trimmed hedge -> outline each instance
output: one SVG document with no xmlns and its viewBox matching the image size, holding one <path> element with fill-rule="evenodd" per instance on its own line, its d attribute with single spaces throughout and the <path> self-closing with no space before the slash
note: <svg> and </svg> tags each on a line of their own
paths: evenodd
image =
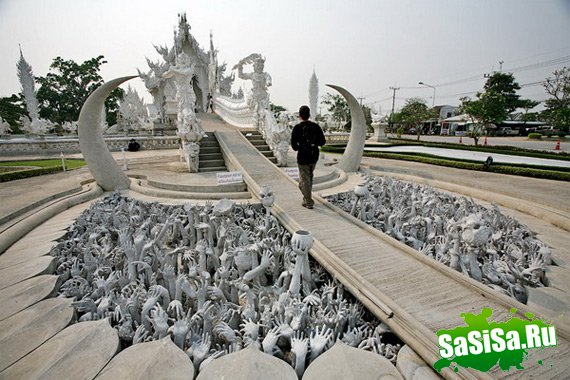
<svg viewBox="0 0 570 380">
<path fill-rule="evenodd" d="M 532 167 L 517 165 L 493 164 L 486 170 L 483 163 L 470 161 L 449 159 L 426 155 L 416 154 L 385 153 L 381 152 L 364 152 L 364 156 L 377 158 L 392 159 L 416 162 L 425 163 L 440 166 L 451 167 L 460 169 L 484 171 L 546 179 L 565 181 L 570 181 L 570 169 L 549 167 L 544 168 Z M 321 149 L 326 152 L 342 154 L 345 148 L 337 147 L 326 146 Z"/>
<path fill-rule="evenodd" d="M 37 161 L 2 162 L 0 165 L 5 166 L 15 166 L 16 162 L 19 166 L 26 164 L 36 166 L 44 166 L 44 167 L 0 173 L 0 182 L 6 182 L 25 178 L 56 173 L 63 171 L 60 160 L 39 160 Z M 85 161 L 76 159 L 66 159 L 65 162 L 67 171 L 75 169 L 86 165 Z M 46 166 L 52 161 L 58 165 L 51 164 L 51 166 Z"/>
<path fill-rule="evenodd" d="M 527 139 L 531 139 L 540 140 L 542 139 L 542 135 L 539 133 L 529 133 L 527 137 L 529 138 Z"/>
</svg>

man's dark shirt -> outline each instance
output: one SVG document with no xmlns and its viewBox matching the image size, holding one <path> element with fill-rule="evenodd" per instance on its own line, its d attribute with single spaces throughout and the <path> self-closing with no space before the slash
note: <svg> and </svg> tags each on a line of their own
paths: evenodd
<svg viewBox="0 0 570 380">
<path fill-rule="evenodd" d="M 297 163 L 303 165 L 314 164 L 318 161 L 319 155 L 319 146 L 323 146 L 325 143 L 325 137 L 323 132 L 319 125 L 310 121 L 303 121 L 296 125 L 293 129 L 291 137 L 291 145 L 293 150 L 297 151 Z"/>
</svg>

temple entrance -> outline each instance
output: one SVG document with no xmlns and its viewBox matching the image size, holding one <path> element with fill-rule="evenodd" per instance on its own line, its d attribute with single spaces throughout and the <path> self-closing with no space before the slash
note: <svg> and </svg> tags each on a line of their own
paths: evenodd
<svg viewBox="0 0 570 380">
<path fill-rule="evenodd" d="M 196 100 L 195 103 L 195 112 L 204 112 L 203 93 L 200 87 L 199 82 L 197 76 L 192 77 L 192 85 L 194 92 Z"/>
</svg>

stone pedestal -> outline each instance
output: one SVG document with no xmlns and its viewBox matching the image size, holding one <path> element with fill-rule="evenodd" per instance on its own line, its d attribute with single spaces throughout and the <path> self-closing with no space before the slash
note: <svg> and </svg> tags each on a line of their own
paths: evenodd
<svg viewBox="0 0 570 380">
<path fill-rule="evenodd" d="M 386 136 L 385 130 L 388 125 L 388 123 L 373 122 L 372 124 L 371 124 L 374 129 L 374 134 L 370 139 L 369 137 L 368 141 L 373 142 L 384 142 L 388 141 L 387 134 Z"/>
</svg>

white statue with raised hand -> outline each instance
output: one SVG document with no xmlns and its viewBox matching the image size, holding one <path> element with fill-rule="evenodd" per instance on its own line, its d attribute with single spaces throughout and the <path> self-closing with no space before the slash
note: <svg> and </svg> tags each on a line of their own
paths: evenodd
<svg viewBox="0 0 570 380">
<path fill-rule="evenodd" d="M 238 69 L 238 78 L 245 80 L 252 80 L 252 85 L 253 105 L 256 116 L 256 122 L 258 129 L 263 123 L 265 114 L 265 110 L 269 108 L 269 98 L 268 89 L 272 84 L 272 80 L 270 75 L 264 71 L 264 66 L 265 60 L 259 53 L 253 53 L 238 62 L 233 69 Z M 253 64 L 253 72 L 247 73 L 243 72 L 243 67 L 248 64 Z"/>
<path fill-rule="evenodd" d="M 195 72 L 191 59 L 186 53 L 182 52 L 176 58 L 176 64 L 163 74 L 163 78 L 167 79 L 173 78 L 176 88 L 176 98 L 178 106 L 177 119 L 177 133 L 182 141 L 182 154 L 186 161 L 189 171 L 194 172 L 198 170 L 198 159 L 199 145 L 197 144 L 202 138 L 204 134 L 199 121 L 196 117 L 194 109 L 195 109 L 196 97 L 192 86 L 192 82 Z"/>
</svg>

